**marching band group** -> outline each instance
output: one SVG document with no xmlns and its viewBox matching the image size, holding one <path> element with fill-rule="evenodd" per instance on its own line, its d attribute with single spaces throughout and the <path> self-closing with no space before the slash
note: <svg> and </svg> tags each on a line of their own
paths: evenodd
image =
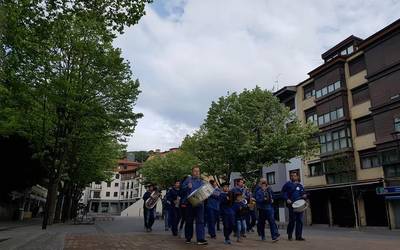
<svg viewBox="0 0 400 250">
<path fill-rule="evenodd" d="M 247 232 L 254 232 L 253 227 L 257 225 L 257 233 L 262 241 L 266 241 L 265 230 L 266 220 L 269 225 L 272 241 L 274 242 L 278 241 L 280 236 L 278 228 L 276 224 L 273 205 L 274 199 L 274 195 L 265 178 L 262 178 L 252 193 L 245 187 L 243 179 L 237 179 L 232 190 L 229 183 L 223 183 L 220 189 L 215 181 L 211 180 L 209 184 L 204 185 L 204 183 L 200 176 L 200 168 L 196 166 L 192 168 L 192 175 L 185 178 L 183 181 L 177 180 L 174 184 L 167 192 L 165 199 L 168 211 L 167 221 L 168 225 L 171 229 L 173 236 L 177 236 L 180 229 L 184 228 L 184 237 L 189 245 L 192 241 L 195 221 L 195 227 L 197 244 L 202 245 L 208 244 L 205 238 L 205 225 L 207 225 L 207 232 L 212 239 L 216 239 L 216 227 L 219 227 L 220 218 L 222 218 L 223 226 L 224 244 L 231 244 L 230 236 L 233 232 L 238 243 L 245 237 Z M 296 210 L 294 204 L 307 198 L 303 187 L 299 182 L 299 175 L 295 172 L 290 173 L 290 180 L 283 186 L 281 195 L 286 202 L 289 212 L 289 223 L 287 227 L 288 240 L 292 240 L 293 231 L 295 231 L 295 240 L 303 241 L 302 233 L 303 221 L 303 210 Z M 147 232 L 151 232 L 155 216 L 155 204 L 160 196 L 159 192 L 156 197 L 151 197 L 156 193 L 156 189 L 154 185 L 150 185 L 143 196 L 144 204 L 144 224 Z M 206 185 L 210 186 L 211 190 L 206 200 L 192 198 L 192 194 L 203 188 L 207 189 Z M 154 201 L 153 205 L 148 204 Z"/>
</svg>

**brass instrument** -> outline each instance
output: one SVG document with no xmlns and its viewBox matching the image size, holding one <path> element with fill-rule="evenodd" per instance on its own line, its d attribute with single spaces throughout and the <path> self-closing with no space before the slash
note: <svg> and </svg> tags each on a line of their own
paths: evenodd
<svg viewBox="0 0 400 250">
<path fill-rule="evenodd" d="M 151 209 L 155 207 L 157 203 L 161 196 L 161 193 L 157 191 L 153 191 L 150 196 L 145 202 L 145 206 L 147 209 Z"/>
</svg>

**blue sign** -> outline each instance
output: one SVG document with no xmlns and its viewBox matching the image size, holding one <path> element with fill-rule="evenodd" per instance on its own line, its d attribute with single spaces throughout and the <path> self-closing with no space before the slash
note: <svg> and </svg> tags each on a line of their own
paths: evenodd
<svg viewBox="0 0 400 250">
<path fill-rule="evenodd" d="M 376 190 L 376 193 L 382 195 L 391 194 L 400 193 L 400 186 L 391 186 L 389 187 L 384 187 L 386 188 L 380 187 L 379 186 Z"/>
</svg>

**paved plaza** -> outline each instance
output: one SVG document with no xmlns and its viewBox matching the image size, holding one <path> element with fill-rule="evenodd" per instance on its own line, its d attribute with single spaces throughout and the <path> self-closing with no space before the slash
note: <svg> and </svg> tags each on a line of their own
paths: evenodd
<svg viewBox="0 0 400 250">
<path fill-rule="evenodd" d="M 216 240 L 208 239 L 209 246 L 186 245 L 183 239 L 171 236 L 169 232 L 163 231 L 163 221 L 157 221 L 151 234 L 143 232 L 142 218 L 125 218 L 117 217 L 112 221 L 99 221 L 92 225 L 67 225 L 59 224 L 51 226 L 47 231 L 41 230 L 39 222 L 27 224 L 0 224 L 0 249 L 64 249 L 68 250 L 75 249 L 158 249 L 276 249 L 350 249 L 368 249 L 391 250 L 398 249 L 400 245 L 400 231 L 390 231 L 386 229 L 374 228 L 359 230 L 344 228 L 330 228 L 323 226 L 306 227 L 304 235 L 307 240 L 305 242 L 289 241 L 283 236 L 279 242 L 273 243 L 268 239 L 264 242 L 260 241 L 254 232 L 240 243 L 234 242 L 228 246 L 223 244 L 222 235 L 220 231 Z M 283 229 L 280 233 L 285 236 Z"/>
</svg>

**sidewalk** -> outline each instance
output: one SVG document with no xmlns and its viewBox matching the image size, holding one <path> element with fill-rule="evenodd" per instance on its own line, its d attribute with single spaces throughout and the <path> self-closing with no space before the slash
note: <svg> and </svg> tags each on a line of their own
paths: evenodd
<svg viewBox="0 0 400 250">
<path fill-rule="evenodd" d="M 99 221 L 92 225 L 57 224 L 49 226 L 47 230 L 42 230 L 40 221 L 25 223 L 0 223 L 0 228 L 4 228 L 0 233 L 0 249 L 24 249 L 39 249 L 43 250 L 64 249 L 68 250 L 77 249 L 85 250 L 90 249 L 102 250 L 115 249 L 144 249 L 148 250 L 155 249 L 194 249 L 198 248 L 211 249 L 264 249 L 273 248 L 279 250 L 293 249 L 316 250 L 324 249 L 333 250 L 339 249 L 372 250 L 398 249 L 400 245 L 400 230 L 391 231 L 381 228 L 364 229 L 360 231 L 352 228 L 329 227 L 317 225 L 305 228 L 304 232 L 305 242 L 287 241 L 284 230 L 280 230 L 282 237 L 278 243 L 272 243 L 269 237 L 265 243 L 259 240 L 256 233 L 251 233 L 243 242 L 237 243 L 232 236 L 233 245 L 228 246 L 223 244 L 223 238 L 222 233 L 218 231 L 217 240 L 208 239 L 209 246 L 199 246 L 192 244 L 185 244 L 184 239 L 172 236 L 170 232 L 164 232 L 164 221 L 156 221 L 152 233 L 145 233 L 143 229 L 143 218 L 115 217 L 114 221 Z"/>
<path fill-rule="evenodd" d="M 81 225 L 59 224 L 50 225 L 45 231 L 41 229 L 41 220 L 31 220 L 33 221 L 19 222 L 4 222 L 0 223 L 0 249 L 8 250 L 17 249 L 32 249 L 55 250 L 64 248 L 64 242 L 66 235 L 70 233 L 79 235 L 86 234 L 92 234 L 98 232 L 98 231 L 94 225 Z"/>
</svg>

